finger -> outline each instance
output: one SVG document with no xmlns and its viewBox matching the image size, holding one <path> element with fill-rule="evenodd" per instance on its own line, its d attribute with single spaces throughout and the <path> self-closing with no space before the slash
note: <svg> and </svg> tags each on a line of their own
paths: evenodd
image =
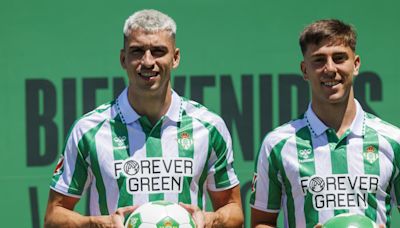
<svg viewBox="0 0 400 228">
<path fill-rule="evenodd" d="M 192 214 L 199 210 L 198 208 L 194 206 L 189 204 L 185 204 L 180 202 L 179 205 L 186 209 L 190 214 Z"/>
<path fill-rule="evenodd" d="M 119 208 L 116 212 L 118 214 L 124 216 L 127 214 L 134 212 L 139 206 L 137 205 L 133 206 L 128 206 Z"/>
</svg>

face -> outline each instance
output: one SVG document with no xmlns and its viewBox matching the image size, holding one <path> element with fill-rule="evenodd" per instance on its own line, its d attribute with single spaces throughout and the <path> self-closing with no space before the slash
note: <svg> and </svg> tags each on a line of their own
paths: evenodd
<svg viewBox="0 0 400 228">
<path fill-rule="evenodd" d="M 310 44 L 307 47 L 306 53 L 304 53 L 304 59 L 301 64 L 301 68 L 305 80 L 308 80 L 312 91 L 312 102 L 323 104 L 329 103 L 331 104 L 343 102 L 347 102 L 348 98 L 354 98 L 352 84 L 354 76 L 358 75 L 360 64 L 360 58 L 353 52 L 351 48 L 343 45 L 337 45 L 326 42 L 323 42 L 319 45 Z"/>
<path fill-rule="evenodd" d="M 171 69 L 178 68 L 180 57 L 179 49 L 175 47 L 175 42 L 168 31 L 161 31 L 149 33 L 142 30 L 133 30 L 130 35 L 126 40 L 124 46 L 120 53 L 120 59 L 121 65 L 127 72 L 129 79 L 129 86 L 133 87 L 130 91 L 141 94 L 150 94 L 166 92 L 170 87 L 170 77 Z"/>
</svg>

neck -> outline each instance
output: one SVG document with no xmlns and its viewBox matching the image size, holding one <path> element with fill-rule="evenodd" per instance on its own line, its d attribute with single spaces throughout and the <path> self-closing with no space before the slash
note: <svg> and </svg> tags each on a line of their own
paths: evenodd
<svg viewBox="0 0 400 228">
<path fill-rule="evenodd" d="M 145 93 L 147 94 L 139 93 L 135 93 L 134 89 L 128 88 L 128 99 L 131 106 L 139 115 L 147 117 L 154 126 L 159 119 L 166 114 L 170 106 L 172 98 L 172 93 L 169 85 L 168 88 L 160 93 Z"/>
<path fill-rule="evenodd" d="M 341 137 L 351 125 L 355 117 L 356 113 L 356 105 L 354 99 L 353 92 L 352 94 L 352 90 L 350 96 L 345 101 L 337 103 L 324 103 L 312 102 L 312 108 L 314 112 L 323 123 L 329 127 L 334 129 L 338 137 Z"/>
</svg>

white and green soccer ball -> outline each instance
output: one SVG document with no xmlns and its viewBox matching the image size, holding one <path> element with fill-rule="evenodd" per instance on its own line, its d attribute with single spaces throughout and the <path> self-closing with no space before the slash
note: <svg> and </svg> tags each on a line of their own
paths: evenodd
<svg viewBox="0 0 400 228">
<path fill-rule="evenodd" d="M 328 220 L 322 227 L 323 228 L 378 228 L 377 224 L 367 217 L 363 215 L 350 213 L 344 213 L 336 216 Z"/>
<path fill-rule="evenodd" d="M 128 218 L 125 224 L 125 228 L 194 228 L 196 227 L 191 215 L 190 215 L 188 211 L 179 205 L 178 204 L 166 201 L 154 201 L 142 205 L 135 210 Z"/>
</svg>

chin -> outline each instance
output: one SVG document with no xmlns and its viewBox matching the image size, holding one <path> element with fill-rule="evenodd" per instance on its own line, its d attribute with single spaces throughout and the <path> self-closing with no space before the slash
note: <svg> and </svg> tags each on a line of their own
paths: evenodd
<svg viewBox="0 0 400 228">
<path fill-rule="evenodd" d="M 331 104 L 339 104 L 345 102 L 347 103 L 347 99 L 344 97 L 330 97 L 326 99 L 328 100 L 327 101 Z"/>
</svg>

